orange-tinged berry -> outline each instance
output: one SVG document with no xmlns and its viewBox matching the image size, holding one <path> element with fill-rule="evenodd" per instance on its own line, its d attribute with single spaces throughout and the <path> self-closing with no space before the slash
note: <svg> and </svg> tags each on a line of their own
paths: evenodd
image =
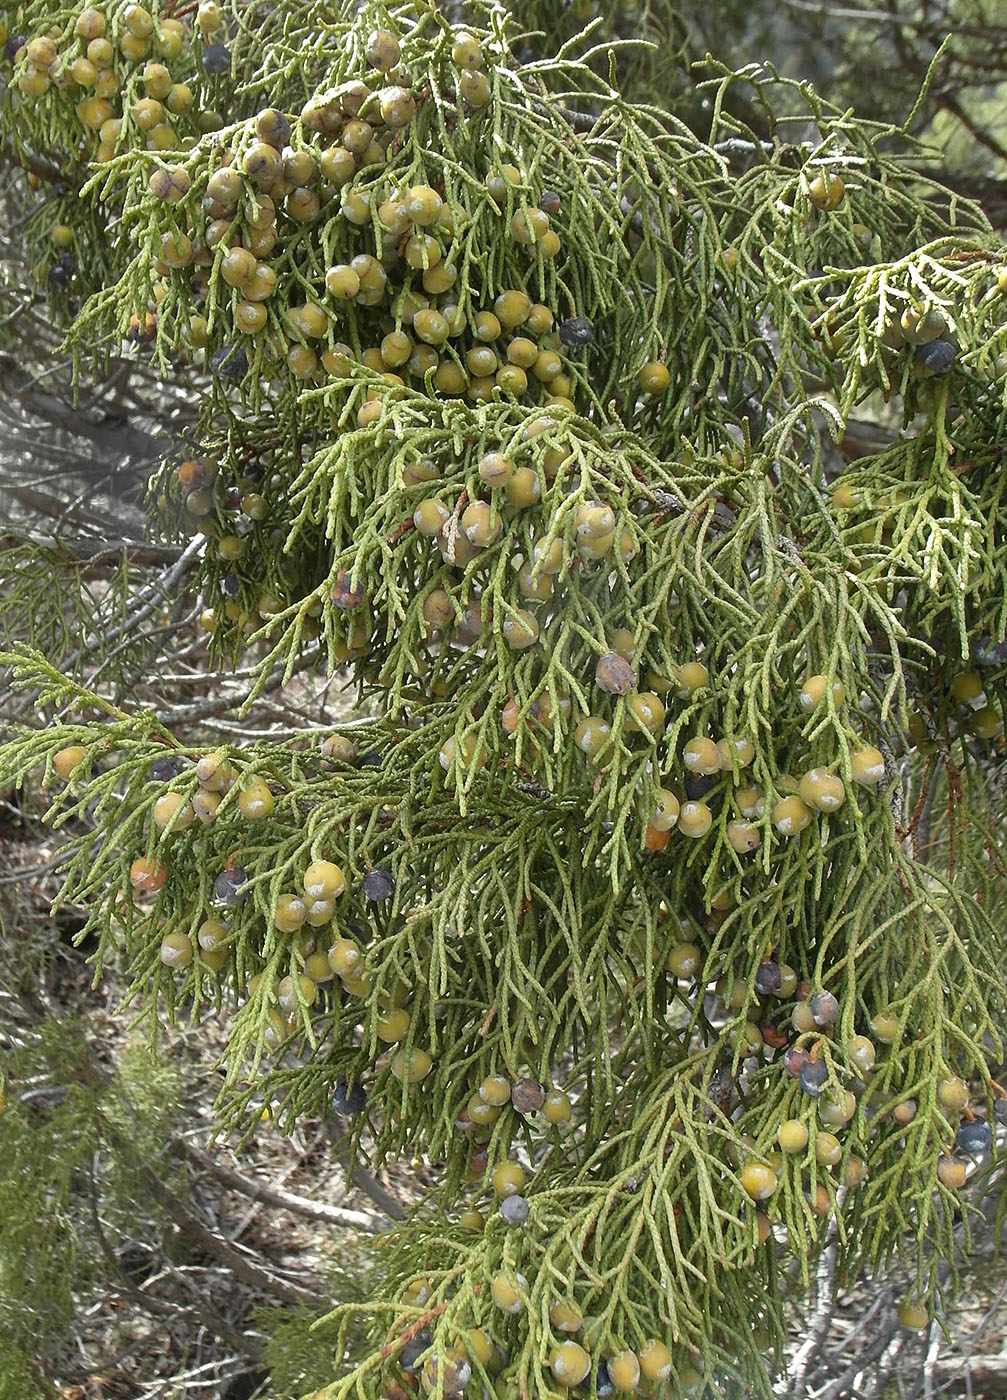
<svg viewBox="0 0 1007 1400">
<path fill-rule="evenodd" d="M 140 857 L 134 860 L 130 868 L 130 884 L 135 895 L 146 896 L 157 893 L 164 885 L 167 873 L 165 866 L 155 858 Z"/>
<path fill-rule="evenodd" d="M 644 832 L 644 845 L 646 850 L 653 852 L 665 850 L 670 843 L 670 831 L 658 828 L 649 823 Z"/>
<path fill-rule="evenodd" d="M 740 1178 L 742 1187 L 753 1200 L 762 1201 L 769 1199 L 777 1189 L 778 1181 L 776 1173 L 770 1166 L 755 1162 L 749 1162 L 741 1169 Z"/>
</svg>

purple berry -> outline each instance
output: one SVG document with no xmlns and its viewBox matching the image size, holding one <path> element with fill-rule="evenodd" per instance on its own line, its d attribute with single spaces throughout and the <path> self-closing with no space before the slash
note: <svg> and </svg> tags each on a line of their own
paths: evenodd
<svg viewBox="0 0 1007 1400">
<path fill-rule="evenodd" d="M 599 1400 L 604 1400 L 614 1392 L 614 1387 L 610 1377 L 606 1360 L 602 1359 L 597 1364 L 595 1375 L 595 1393 Z"/>
<path fill-rule="evenodd" d="M 950 341 L 939 338 L 917 347 L 915 354 L 917 363 L 932 374 L 939 374 L 946 373 L 954 363 L 957 353 L 957 347 Z"/>
<path fill-rule="evenodd" d="M 524 1115 L 538 1111 L 543 1105 L 545 1098 L 545 1094 L 541 1085 L 533 1078 L 526 1076 L 513 1083 L 511 1094 L 511 1103 L 517 1113 Z"/>
<path fill-rule="evenodd" d="M 809 1001 L 809 1008 L 813 1018 L 818 1026 L 824 1027 L 833 1025 L 838 1017 L 839 1013 L 839 1004 L 837 998 L 829 992 L 812 995 Z"/>
<path fill-rule="evenodd" d="M 781 976 L 778 964 L 771 960 L 766 960 L 760 964 L 756 971 L 754 985 L 756 992 L 762 995 L 769 995 L 779 991 L 781 986 Z"/>
<path fill-rule="evenodd" d="M 216 902 L 231 907 L 241 905 L 249 896 L 247 871 L 239 866 L 229 867 L 219 873 L 214 882 L 214 894 Z"/>
<path fill-rule="evenodd" d="M 236 346 L 223 346 L 212 355 L 210 362 L 210 369 L 213 374 L 220 378 L 236 381 L 244 378 L 248 371 L 248 361 L 246 353 L 243 348 Z"/>
<path fill-rule="evenodd" d="M 334 604 L 342 610 L 349 611 L 359 608 L 365 600 L 366 595 L 362 583 L 358 580 L 354 580 L 352 569 L 341 569 L 338 573 L 330 595 Z"/>
</svg>

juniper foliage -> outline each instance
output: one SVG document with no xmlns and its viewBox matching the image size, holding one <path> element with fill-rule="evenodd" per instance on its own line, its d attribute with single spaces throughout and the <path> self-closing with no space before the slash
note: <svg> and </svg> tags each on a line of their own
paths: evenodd
<svg viewBox="0 0 1007 1400">
<path fill-rule="evenodd" d="M 536 1397 L 576 1381 L 603 1392 L 601 1360 L 631 1349 L 664 1393 L 772 1393 L 786 1294 L 806 1284 L 830 1230 L 846 1275 L 902 1253 L 927 1301 L 962 1242 L 958 1129 L 1004 1094 L 989 1076 L 1005 1013 L 999 795 L 989 773 L 1001 746 L 1007 600 L 1002 465 L 1007 369 L 1003 249 L 980 209 L 931 181 L 908 126 L 861 119 L 768 68 L 710 69 L 707 137 L 619 87 L 620 45 L 571 43 L 536 58 L 503 8 L 469 6 L 463 26 L 429 3 L 229 9 L 206 0 L 182 34 L 136 6 L 106 13 L 116 75 L 98 109 L 72 85 L 94 11 L 34 0 L 14 63 L 3 128 L 29 168 L 45 149 L 71 181 L 37 216 L 72 227 L 86 300 L 65 318 L 82 384 L 131 343 L 158 374 L 192 383 L 193 424 L 150 481 L 153 529 L 200 547 L 194 582 L 214 662 L 252 664 L 260 689 L 305 667 L 352 674 L 365 719 L 206 751 L 198 739 L 24 647 L 0 657 L 54 723 L 17 729 L 0 751 L 5 778 L 51 789 L 53 824 L 74 823 L 62 898 L 85 903 L 102 960 L 124 957 L 134 1001 L 152 1024 L 235 1003 L 220 1115 L 240 1135 L 268 1101 L 280 1124 L 338 1105 L 377 1163 L 408 1150 L 439 1164 L 439 1184 L 383 1251 L 380 1283 L 325 1321 L 338 1329 L 326 1397 L 395 1395 L 416 1371 L 435 1400 L 480 1385 Z M 891 436 L 835 477 L 836 452 L 856 411 L 890 420 Z M 174 121 L 162 75 L 143 67 L 151 43 L 194 100 Z M 525 1223 L 511 1224 L 492 1200 L 513 1190 L 528 1202 Z M 779 1151 L 780 1124 L 804 1123 L 806 1147 Z"/>
</svg>

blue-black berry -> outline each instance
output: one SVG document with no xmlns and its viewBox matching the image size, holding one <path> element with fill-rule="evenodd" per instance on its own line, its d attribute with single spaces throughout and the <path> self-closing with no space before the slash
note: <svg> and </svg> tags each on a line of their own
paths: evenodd
<svg viewBox="0 0 1007 1400">
<path fill-rule="evenodd" d="M 356 1082 L 349 1084 L 344 1076 L 339 1076 L 336 1081 L 331 1099 L 333 1111 L 338 1114 L 346 1116 L 354 1116 L 364 1111 L 367 1101 L 367 1094 L 362 1085 Z"/>
<path fill-rule="evenodd" d="M 168 782 L 181 771 L 183 766 L 180 760 L 174 757 L 163 757 L 154 761 L 151 766 L 150 775 L 153 780 L 160 782 Z"/>
<path fill-rule="evenodd" d="M 558 328 L 559 337 L 562 343 L 568 347 L 575 348 L 589 344 L 593 339 L 594 332 L 592 324 L 588 318 L 581 316 L 575 316 L 561 322 Z"/>
<path fill-rule="evenodd" d="M 809 1008 L 814 1021 L 818 1026 L 825 1027 L 834 1024 L 839 1014 L 839 1004 L 837 998 L 830 992 L 826 992 L 812 995 L 809 1001 Z"/>
<path fill-rule="evenodd" d="M 248 360 L 244 349 L 238 346 L 224 346 L 215 352 L 211 358 L 210 365 L 211 372 L 221 378 L 232 380 L 241 380 L 248 372 Z"/>
<path fill-rule="evenodd" d="M 954 363 L 957 353 L 957 347 L 950 341 L 943 339 L 936 339 L 925 344 L 918 346 L 915 353 L 917 363 L 930 374 L 939 374 L 946 373 Z"/>
<path fill-rule="evenodd" d="M 767 960 L 760 964 L 756 971 L 754 981 L 755 991 L 761 995 L 770 995 L 779 991 L 782 984 L 779 966 L 775 961 Z"/>
<path fill-rule="evenodd" d="M 431 1335 L 427 1330 L 422 1330 L 404 1344 L 398 1356 L 399 1363 L 403 1370 L 410 1373 L 415 1372 L 419 1367 L 418 1363 L 431 1344 Z"/>
<path fill-rule="evenodd" d="M 607 1362 L 603 1359 L 596 1364 L 594 1391 L 599 1400 L 603 1400 L 614 1393 L 614 1386 L 610 1377 Z"/>
<path fill-rule="evenodd" d="M 231 52 L 227 46 L 220 44 L 214 44 L 208 46 L 203 52 L 203 67 L 207 74 L 216 75 L 229 73 L 231 68 Z"/>
<path fill-rule="evenodd" d="M 990 1126 L 986 1121 L 976 1119 L 970 1122 L 963 1122 L 960 1126 L 956 1135 L 956 1145 L 960 1151 L 972 1156 L 980 1156 L 989 1150 L 992 1138 Z"/>
<path fill-rule="evenodd" d="M 366 897 L 373 900 L 384 900 L 393 896 L 395 889 L 395 880 L 391 873 L 386 869 L 378 867 L 365 873 L 362 880 L 363 891 Z"/>
</svg>

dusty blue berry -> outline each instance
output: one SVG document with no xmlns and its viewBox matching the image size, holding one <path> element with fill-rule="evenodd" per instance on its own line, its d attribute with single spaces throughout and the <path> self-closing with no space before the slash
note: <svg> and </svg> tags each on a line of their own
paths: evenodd
<svg viewBox="0 0 1007 1400">
<path fill-rule="evenodd" d="M 769 995 L 779 991 L 781 984 L 781 976 L 778 964 L 771 960 L 766 960 L 760 964 L 756 971 L 754 981 L 755 991 L 761 995 Z"/>
<path fill-rule="evenodd" d="M 163 757 L 154 761 L 151 766 L 150 775 L 153 780 L 160 782 L 168 782 L 181 771 L 183 765 L 179 759 L 172 757 Z"/>
<path fill-rule="evenodd" d="M 802 1090 L 811 1097 L 819 1097 L 828 1079 L 828 1066 L 822 1061 L 808 1060 L 800 1069 L 798 1077 Z"/>
<path fill-rule="evenodd" d="M 524 1224 L 527 1220 L 529 1212 L 528 1200 L 519 1195 L 507 1197 L 500 1203 L 499 1213 L 505 1223 L 511 1226 L 519 1226 Z"/>
<path fill-rule="evenodd" d="M 830 992 L 813 994 L 809 1001 L 809 1008 L 813 1018 L 818 1026 L 825 1027 L 834 1024 L 839 1014 L 839 1004 L 837 998 Z"/>
<path fill-rule="evenodd" d="M 969 1122 L 963 1122 L 958 1129 L 956 1136 L 956 1145 L 962 1152 L 972 1156 L 980 1156 L 989 1150 L 991 1143 L 991 1131 L 988 1123 L 979 1119 Z"/>
</svg>

